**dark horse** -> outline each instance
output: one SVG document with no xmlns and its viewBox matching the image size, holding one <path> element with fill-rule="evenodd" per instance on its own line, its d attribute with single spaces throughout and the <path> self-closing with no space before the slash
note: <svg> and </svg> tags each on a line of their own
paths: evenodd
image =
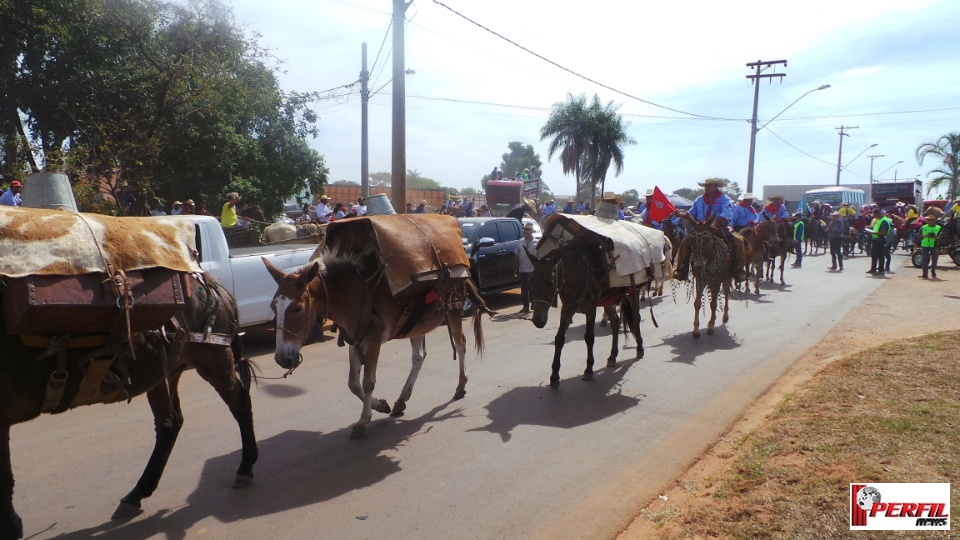
<svg viewBox="0 0 960 540">
<path fill-rule="evenodd" d="M 183 422 L 177 386 L 181 374 L 188 368 L 195 368 L 199 375 L 212 385 L 227 405 L 239 425 L 243 450 L 233 487 L 243 487 L 250 482 L 258 453 L 253 424 L 249 385 L 252 374 L 249 363 L 241 358 L 235 300 L 212 276 L 205 275 L 202 281 L 191 277 L 191 292 L 182 311 L 162 329 L 133 333 L 131 341 L 114 345 L 89 342 L 99 336 L 79 335 L 69 341 L 48 340 L 45 336 L 32 336 L 25 345 L 20 336 L 0 333 L 0 485 L 0 540 L 22 538 L 22 523 L 13 506 L 13 478 L 9 441 L 11 426 L 36 418 L 45 410 L 48 382 L 57 379 L 54 372 L 65 373 L 62 399 L 47 404 L 47 409 L 58 413 L 82 404 L 75 402 L 85 382 L 82 372 L 103 358 L 112 359 L 112 368 L 103 380 L 103 386 L 111 383 L 110 392 L 94 402 L 113 402 L 146 393 L 154 417 L 156 436 L 153 452 L 137 484 L 121 501 L 113 516 L 117 519 L 131 518 L 139 512 L 142 499 L 150 496 L 156 489 Z M 35 343 L 34 339 L 45 340 L 49 344 Z M 0 309 L 0 327 L 5 325 Z M 119 376 L 113 371 L 120 365 Z"/>
<path fill-rule="evenodd" d="M 711 315 L 707 329 L 708 336 L 714 334 L 719 295 L 722 289 L 724 300 L 722 322 L 726 323 L 729 319 L 728 307 L 732 277 L 729 264 L 730 250 L 724 242 L 713 230 L 713 218 L 707 221 L 699 222 L 690 217 L 689 221 L 693 226 L 693 230 L 687 237 L 691 239 L 690 246 L 690 263 L 694 281 L 695 295 L 694 307 L 695 311 L 693 338 L 700 338 L 700 323 L 699 318 L 705 288 L 709 287 Z"/>
<path fill-rule="evenodd" d="M 238 216 L 250 219 L 251 220 L 258 224 L 268 224 L 262 207 L 258 204 L 251 205 L 245 204 L 237 211 Z"/>
<path fill-rule="evenodd" d="M 615 307 L 623 300 L 624 324 L 633 334 L 637 342 L 637 359 L 644 357 L 643 343 L 639 326 L 639 304 L 640 284 L 634 287 L 609 287 L 609 271 L 602 249 L 597 245 L 585 242 L 566 245 L 538 260 L 530 277 L 529 295 L 533 309 L 532 321 L 537 328 L 543 328 L 547 321 L 549 308 L 556 305 L 557 295 L 562 303 L 560 324 L 555 340 L 555 350 L 550 381 L 550 388 L 558 388 L 561 351 L 565 343 L 565 334 L 571 323 L 574 313 L 586 314 L 586 329 L 584 339 L 587 346 L 587 361 L 582 380 L 592 380 L 594 360 L 593 350 L 594 340 L 594 329 L 597 307 L 602 307 L 610 321 L 613 337 L 611 352 L 606 367 L 614 367 L 618 354 L 618 340 L 621 320 Z"/>
</svg>

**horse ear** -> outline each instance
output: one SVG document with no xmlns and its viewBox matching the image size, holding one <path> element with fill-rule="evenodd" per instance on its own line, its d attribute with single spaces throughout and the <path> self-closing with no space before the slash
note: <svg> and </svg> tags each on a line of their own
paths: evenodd
<svg viewBox="0 0 960 540">
<path fill-rule="evenodd" d="M 298 278 L 297 283 L 298 286 L 305 286 L 315 278 L 316 278 L 319 273 L 320 269 L 320 265 L 317 261 L 313 261 L 308 267 L 302 270 Z"/>
<path fill-rule="evenodd" d="M 278 285 L 285 276 L 284 272 L 275 266 L 265 257 L 261 257 L 261 258 L 270 274 L 275 280 Z"/>
</svg>

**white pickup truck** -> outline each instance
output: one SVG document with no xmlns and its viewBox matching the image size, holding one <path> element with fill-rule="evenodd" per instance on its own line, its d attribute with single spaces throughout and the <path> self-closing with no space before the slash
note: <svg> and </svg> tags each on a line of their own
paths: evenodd
<svg viewBox="0 0 960 540">
<path fill-rule="evenodd" d="M 238 304 L 240 326 L 244 328 L 269 323 L 275 316 L 270 306 L 277 288 L 276 283 L 267 271 L 261 257 L 265 257 L 275 266 L 287 272 L 308 262 L 317 245 L 295 244 L 229 249 L 218 219 L 207 216 L 162 216 L 158 219 L 193 219 L 196 230 L 196 243 L 200 258 L 200 265 L 202 269 L 211 273 L 232 292 Z"/>
</svg>

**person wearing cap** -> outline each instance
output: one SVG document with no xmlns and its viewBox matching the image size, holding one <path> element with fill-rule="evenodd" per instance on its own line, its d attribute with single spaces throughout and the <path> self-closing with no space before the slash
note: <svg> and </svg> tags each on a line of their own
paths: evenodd
<svg viewBox="0 0 960 540">
<path fill-rule="evenodd" d="M 760 218 L 769 220 L 773 219 L 779 221 L 786 220 L 788 216 L 785 206 L 783 196 L 776 194 L 769 196 L 768 204 L 764 206 L 760 213 Z"/>
<path fill-rule="evenodd" d="M 179 201 L 174 201 L 171 208 L 170 215 L 183 215 L 183 202 Z"/>
<path fill-rule="evenodd" d="M 0 198 L 0 205 L 19 207 L 21 204 L 21 194 L 22 184 L 17 180 L 12 180 L 9 187 Z"/>
<path fill-rule="evenodd" d="M 534 270 L 534 264 L 538 258 L 536 243 L 533 237 L 533 224 L 528 222 L 523 225 L 524 240 L 517 245 L 514 251 L 516 258 L 516 262 L 514 270 L 514 275 L 519 277 L 521 294 L 522 308 L 519 313 L 522 315 L 530 312 L 529 291 L 529 280 L 530 276 Z"/>
<path fill-rule="evenodd" d="M 237 192 L 231 192 L 226 195 L 226 201 L 222 207 L 221 218 L 221 226 L 224 228 L 230 228 L 238 225 L 238 218 L 236 208 L 236 206 L 242 199 Z"/>
<path fill-rule="evenodd" d="M 747 192 L 742 194 L 736 206 L 733 207 L 731 214 L 731 224 L 734 231 L 739 232 L 742 228 L 755 226 L 759 219 L 759 215 L 756 209 L 753 205 L 754 197 L 752 193 Z"/>
<path fill-rule="evenodd" d="M 492 217 L 492 213 L 486 204 L 480 206 L 479 217 Z"/>
<path fill-rule="evenodd" d="M 831 263 L 829 270 L 834 270 L 843 271 L 843 243 L 847 228 L 846 221 L 841 215 L 839 211 L 831 212 L 829 223 L 826 228 L 826 232 L 828 236 L 830 249 Z"/>
<path fill-rule="evenodd" d="M 883 276 L 885 267 L 884 249 L 886 238 L 892 231 L 892 223 L 888 217 L 884 216 L 880 208 L 874 208 L 873 213 L 874 220 L 872 227 L 866 229 L 871 235 L 871 243 L 870 247 L 871 261 L 871 268 L 866 272 L 872 275 Z"/>
<path fill-rule="evenodd" d="M 413 203 L 411 201 L 407 201 L 406 204 L 405 208 L 405 212 L 406 214 L 410 214 L 414 213 Z"/>
<path fill-rule="evenodd" d="M 319 195 L 316 199 L 317 202 L 312 205 L 314 212 L 316 221 L 321 224 L 329 222 L 333 214 L 333 210 L 329 205 L 329 197 L 325 195 Z"/>
<path fill-rule="evenodd" d="M 365 216 L 367 212 L 367 207 L 365 204 L 365 200 L 362 196 L 357 199 L 357 204 L 353 206 L 352 211 L 356 213 L 357 216 Z"/>
<path fill-rule="evenodd" d="M 696 198 L 691 208 L 687 213 L 697 221 L 703 222 L 713 219 L 716 226 L 715 231 L 733 250 L 735 256 L 730 258 L 730 271 L 736 281 L 741 282 L 747 278 L 744 271 L 745 261 L 743 238 L 739 234 L 735 235 L 731 233 L 728 227 L 732 214 L 732 201 L 719 188 L 727 186 L 727 181 L 719 178 L 709 178 L 697 184 L 704 188 L 704 194 Z M 683 281 L 687 279 L 689 271 L 689 243 L 693 239 L 689 236 L 682 241 L 678 251 L 678 266 L 673 278 Z M 676 210 L 675 215 L 681 215 L 682 210 Z"/>
<path fill-rule="evenodd" d="M 414 213 L 419 214 L 424 214 L 425 212 L 426 201 L 424 200 L 425 201 L 421 201 L 414 211 Z"/>
<path fill-rule="evenodd" d="M 935 280 L 937 277 L 936 271 L 938 259 L 938 253 L 937 240 L 941 230 L 942 226 L 938 224 L 935 216 L 926 216 L 924 225 L 920 229 L 921 240 L 920 240 L 922 259 L 922 274 L 919 278 L 928 279 L 928 267 L 932 270 L 932 276 Z M 932 269 L 930 266 L 932 260 Z"/>
</svg>

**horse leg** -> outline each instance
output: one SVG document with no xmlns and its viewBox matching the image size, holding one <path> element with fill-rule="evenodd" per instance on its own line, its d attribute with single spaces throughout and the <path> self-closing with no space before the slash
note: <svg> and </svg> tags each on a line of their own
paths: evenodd
<svg viewBox="0 0 960 540">
<path fill-rule="evenodd" d="M 466 338 L 463 331 L 463 319 L 462 310 L 457 310 L 450 313 L 447 318 L 448 324 L 448 329 L 459 363 L 459 376 L 458 385 L 454 395 L 454 399 L 461 399 L 466 395 L 465 387 L 468 380 L 465 371 L 466 342 Z M 479 309 L 476 314 L 479 316 Z"/>
<path fill-rule="evenodd" d="M 372 411 L 377 410 L 378 412 L 389 413 L 391 407 L 383 400 L 376 400 L 373 395 L 376 381 L 376 369 L 380 347 L 380 343 L 375 341 L 365 341 L 357 345 L 352 345 L 349 352 L 350 362 L 350 374 L 348 380 L 348 386 L 351 390 L 363 403 L 361 417 L 354 425 L 349 438 L 355 439 L 362 437 L 365 433 L 367 425 L 372 418 Z"/>
<path fill-rule="evenodd" d="M 704 286 L 698 281 L 696 288 L 696 293 L 694 303 L 695 311 L 693 335 L 693 339 L 700 339 L 700 323 L 699 318 L 702 305 L 702 301 Z"/>
<path fill-rule="evenodd" d="M 565 343 L 565 334 L 571 323 L 574 310 L 564 305 L 561 309 L 560 320 L 560 324 L 555 339 L 555 351 L 549 385 L 555 389 L 559 387 L 560 381 L 560 375 L 559 377 L 561 351 Z"/>
<path fill-rule="evenodd" d="M 623 303 L 622 316 L 626 324 L 625 325 L 632 332 L 637 343 L 637 353 L 636 358 L 640 359 L 644 357 L 643 341 L 640 330 L 640 304 L 639 295 L 635 292 L 630 292 L 627 298 L 627 302 Z M 626 330 L 624 332 L 626 336 Z"/>
<path fill-rule="evenodd" d="M 586 322 L 584 340 L 587 350 L 587 354 L 586 367 L 581 379 L 587 381 L 593 380 L 593 368 L 595 361 L 593 353 L 593 349 L 595 338 L 596 306 L 592 309 L 588 307 L 585 311 L 586 318 Z M 613 317 L 618 318 L 615 320 L 611 317 L 611 327 L 615 336 L 618 334 L 619 318 L 614 311 Z"/>
<path fill-rule="evenodd" d="M 211 354 L 204 350 L 204 362 L 192 361 L 198 374 L 214 388 L 228 407 L 238 424 L 240 430 L 242 447 L 241 463 L 236 473 L 233 488 L 241 488 L 249 485 L 253 477 L 252 469 L 258 458 L 257 440 L 254 432 L 252 406 L 249 383 L 252 378 L 249 371 L 251 367 L 247 361 L 239 357 L 241 353 L 235 350 L 232 354 L 224 350 L 218 354 Z M 214 361 L 206 361 L 206 357 L 213 357 Z M 241 370 L 239 377 L 236 370 Z"/>
<path fill-rule="evenodd" d="M 411 370 L 399 396 L 394 405 L 391 414 L 393 416 L 402 416 L 406 407 L 406 403 L 411 397 L 413 388 L 423 364 L 426 356 L 425 341 L 425 336 L 421 335 L 410 339 L 412 350 L 412 359 Z"/>
<path fill-rule="evenodd" d="M 715 331 L 714 332 L 716 318 L 716 314 L 720 289 L 720 284 L 711 284 L 709 288 L 711 293 L 710 302 L 710 307 L 711 313 L 707 328 L 707 335 L 714 335 Z"/>
<path fill-rule="evenodd" d="M 605 313 L 610 318 L 612 334 L 612 347 L 610 355 L 607 360 L 607 367 L 613 367 L 616 365 L 616 361 L 618 354 L 618 340 L 620 332 L 621 319 L 617 312 L 617 306 L 615 305 L 603 307 Z"/>
<path fill-rule="evenodd" d="M 724 303 L 723 310 L 722 323 L 726 324 L 729 319 L 729 311 L 728 313 L 729 303 L 730 288 L 728 282 L 724 282 L 722 286 L 724 297 Z"/>
<path fill-rule="evenodd" d="M 17 539 L 22 538 L 23 534 L 22 520 L 15 511 L 12 500 L 14 484 L 10 448 L 10 426 L 3 423 L 0 427 L 0 539 Z"/>
<path fill-rule="evenodd" d="M 176 386 L 183 369 L 180 368 L 170 375 L 167 384 L 162 383 L 147 392 L 148 401 L 154 415 L 156 437 L 154 449 L 140 478 L 132 491 L 123 498 L 110 519 L 129 519 L 141 513 L 141 500 L 150 496 L 155 491 L 183 423 L 183 418 Z"/>
</svg>

